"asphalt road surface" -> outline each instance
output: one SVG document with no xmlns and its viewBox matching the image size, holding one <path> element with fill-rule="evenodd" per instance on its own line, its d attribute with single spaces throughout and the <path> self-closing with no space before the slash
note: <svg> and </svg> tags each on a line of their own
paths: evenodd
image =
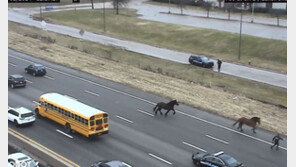
<svg viewBox="0 0 296 167">
<path fill-rule="evenodd" d="M 191 156 L 193 152 L 211 152 L 224 151 L 243 163 L 248 167 L 283 167 L 287 166 L 287 153 L 286 148 L 287 139 L 281 142 L 281 148 L 277 151 L 270 149 L 270 142 L 274 134 L 261 129 L 257 129 L 257 133 L 253 134 L 250 127 L 244 127 L 244 133 L 238 132 L 232 125 L 234 121 L 204 112 L 182 104 L 176 107 L 177 111 L 176 115 L 172 115 L 172 112 L 166 117 L 160 115 L 154 116 L 152 112 L 155 103 L 162 101 L 168 102 L 169 100 L 100 78 L 78 71 L 54 64 L 19 53 L 9 49 L 8 65 L 9 67 L 9 74 L 23 74 L 28 81 L 26 88 L 8 89 L 8 98 L 9 106 L 14 107 L 23 106 L 33 110 L 35 105 L 34 101 L 38 101 L 39 96 L 44 93 L 51 92 L 56 92 L 67 95 L 96 108 L 100 109 L 109 113 L 110 121 L 110 133 L 106 135 L 100 136 L 94 140 L 90 140 L 81 135 L 74 133 L 69 138 L 56 130 L 64 131 L 62 126 L 47 119 L 38 119 L 33 126 L 16 128 L 12 123 L 8 123 L 10 127 L 56 152 L 60 154 L 83 167 L 87 167 L 93 162 L 106 159 L 117 159 L 123 161 L 133 167 L 165 167 L 169 166 L 180 167 L 193 167 Z M 25 73 L 24 68 L 32 62 L 46 65 L 48 73 L 45 77 L 34 77 Z"/>
</svg>

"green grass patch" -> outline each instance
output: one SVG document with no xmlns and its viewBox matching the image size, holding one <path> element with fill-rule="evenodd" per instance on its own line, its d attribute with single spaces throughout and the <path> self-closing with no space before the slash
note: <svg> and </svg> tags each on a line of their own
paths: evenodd
<svg viewBox="0 0 296 167">
<path fill-rule="evenodd" d="M 9 22 L 9 31 L 14 31 L 33 38 L 44 39 L 49 39 L 47 40 L 40 40 L 49 43 L 46 41 L 52 41 L 56 44 L 76 50 L 95 55 L 99 57 L 118 62 L 118 64 L 123 63 L 142 69 L 184 80 L 191 82 L 210 88 L 236 94 L 239 96 L 245 96 L 252 99 L 267 103 L 287 107 L 287 90 L 257 82 L 218 73 L 211 70 L 200 68 L 195 66 L 182 64 L 170 61 L 168 61 L 156 58 L 122 50 L 114 48 L 115 47 L 106 46 L 87 41 L 82 41 L 78 39 L 50 32 L 48 32 L 35 28 L 29 27 L 14 23 Z"/>
<path fill-rule="evenodd" d="M 106 10 L 106 34 L 118 37 L 162 47 L 198 54 L 202 54 L 212 58 L 219 58 L 225 61 L 246 64 L 246 66 L 250 60 L 252 66 L 275 70 L 277 71 L 286 72 L 287 62 L 287 45 L 286 41 L 274 40 L 242 35 L 241 60 L 238 60 L 238 43 L 239 35 L 231 33 L 185 26 L 149 21 L 137 18 L 135 11 L 125 9 L 120 11 L 120 15 L 116 15 L 114 10 Z M 66 11 L 42 14 L 48 20 L 56 23 L 63 24 L 90 31 L 99 33 L 103 33 L 103 14 L 102 10 L 81 10 L 77 11 Z"/>
</svg>

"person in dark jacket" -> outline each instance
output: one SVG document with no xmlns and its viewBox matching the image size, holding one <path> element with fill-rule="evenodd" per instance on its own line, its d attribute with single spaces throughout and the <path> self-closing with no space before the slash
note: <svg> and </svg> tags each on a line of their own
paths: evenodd
<svg viewBox="0 0 296 167">
<path fill-rule="evenodd" d="M 283 137 L 282 139 L 278 133 L 277 135 L 273 137 L 272 142 L 275 144 L 271 146 L 271 148 L 272 150 L 274 146 L 276 146 L 276 150 L 278 150 L 279 144 L 279 140 L 283 140 Z"/>
<path fill-rule="evenodd" d="M 218 72 L 220 72 L 220 70 L 222 62 L 219 58 L 217 61 L 218 67 Z"/>
</svg>

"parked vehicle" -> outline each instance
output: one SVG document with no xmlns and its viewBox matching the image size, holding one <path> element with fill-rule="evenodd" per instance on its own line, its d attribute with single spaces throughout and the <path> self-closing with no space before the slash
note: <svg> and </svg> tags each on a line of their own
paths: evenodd
<svg viewBox="0 0 296 167">
<path fill-rule="evenodd" d="M 193 55 L 192 54 L 189 58 L 189 60 L 190 64 L 206 68 L 212 68 L 214 66 L 214 62 L 208 58 L 203 56 Z"/>
<path fill-rule="evenodd" d="M 9 163 L 15 167 L 23 167 L 21 166 L 30 167 L 40 167 L 37 165 L 40 163 L 36 161 L 29 156 L 23 153 L 18 152 L 20 153 L 15 153 L 8 155 L 8 163 Z"/>
<path fill-rule="evenodd" d="M 23 107 L 15 108 L 8 107 L 8 120 L 15 123 L 17 126 L 20 125 L 28 124 L 32 124 L 36 121 L 34 113 L 30 110 L 26 108 Z"/>
<path fill-rule="evenodd" d="M 108 161 L 104 160 L 106 161 L 100 161 L 95 163 L 90 166 L 92 167 L 127 167 L 123 162 L 116 160 Z"/>
<path fill-rule="evenodd" d="M 25 68 L 25 72 L 29 74 L 32 74 L 34 76 L 42 76 L 46 74 L 46 70 L 44 66 L 40 64 L 32 64 L 34 65 L 29 65 L 29 66 Z"/>
<path fill-rule="evenodd" d="M 18 74 L 13 74 L 15 75 L 9 75 L 8 78 L 8 84 L 11 88 L 20 87 L 25 87 L 26 85 L 26 81 L 24 77 Z"/>
<path fill-rule="evenodd" d="M 192 157 L 193 163 L 199 167 L 214 167 L 212 166 L 219 167 L 243 167 L 244 165 L 240 162 L 237 161 L 237 160 L 221 151 L 221 152 L 216 153 L 212 154 L 204 153 L 196 153 L 192 155 Z"/>
</svg>

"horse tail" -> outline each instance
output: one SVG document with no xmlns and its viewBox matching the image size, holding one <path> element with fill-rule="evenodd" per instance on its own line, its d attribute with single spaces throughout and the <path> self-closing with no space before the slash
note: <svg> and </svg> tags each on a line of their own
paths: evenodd
<svg viewBox="0 0 296 167">
<path fill-rule="evenodd" d="M 158 105 L 157 103 L 153 110 L 155 113 L 155 111 L 158 106 Z"/>
</svg>

